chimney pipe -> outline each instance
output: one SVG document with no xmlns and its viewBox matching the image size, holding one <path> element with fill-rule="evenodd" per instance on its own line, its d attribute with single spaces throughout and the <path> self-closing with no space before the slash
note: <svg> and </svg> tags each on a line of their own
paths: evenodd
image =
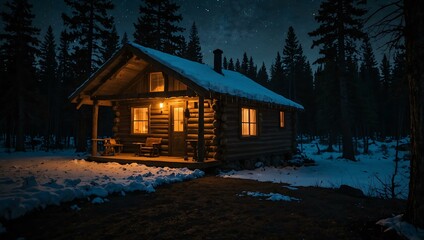
<svg viewBox="0 0 424 240">
<path fill-rule="evenodd" d="M 213 51 L 214 55 L 214 69 L 217 73 L 222 74 L 223 74 L 222 71 L 222 55 L 223 51 L 219 49 L 217 49 Z"/>
</svg>

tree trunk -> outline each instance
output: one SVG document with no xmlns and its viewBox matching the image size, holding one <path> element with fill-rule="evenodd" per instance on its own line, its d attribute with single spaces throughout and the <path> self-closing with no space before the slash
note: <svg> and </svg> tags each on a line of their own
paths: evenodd
<svg viewBox="0 0 424 240">
<path fill-rule="evenodd" d="M 406 220 L 418 227 L 424 228 L 424 138 L 424 36 L 423 32 L 424 26 L 424 8 L 421 0 L 404 0 L 405 20 L 406 25 L 405 30 L 406 49 L 407 59 L 407 70 L 406 72 L 409 84 L 410 92 L 410 108 L 411 130 L 411 168 L 408 200 L 407 203 L 407 210 L 405 216 Z"/>
</svg>

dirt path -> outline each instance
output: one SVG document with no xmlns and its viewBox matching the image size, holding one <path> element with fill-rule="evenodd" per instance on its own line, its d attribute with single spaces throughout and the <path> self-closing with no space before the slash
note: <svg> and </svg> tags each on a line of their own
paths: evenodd
<svg viewBox="0 0 424 240">
<path fill-rule="evenodd" d="M 405 202 L 401 201 L 396 202 L 365 198 L 356 198 L 341 194 L 329 189 L 311 188 L 302 188 L 292 190 L 282 187 L 282 184 L 262 183 L 248 180 L 230 179 L 208 176 L 201 179 L 159 187 L 156 192 L 151 194 L 139 193 L 129 194 L 125 197 L 111 196 L 108 203 L 96 205 L 81 200 L 76 202 L 81 209 L 80 211 L 72 211 L 69 203 L 56 207 L 50 207 L 42 211 L 35 212 L 17 220 L 3 223 L 8 232 L 0 238 L 13 239 L 20 237 L 27 239 L 398 239 L 394 233 L 382 233 L 381 228 L 375 225 L 376 220 L 402 212 Z M 275 192 L 302 199 L 300 202 L 267 201 L 247 196 L 237 196 L 244 191 L 257 191 L 265 193 Z"/>
</svg>

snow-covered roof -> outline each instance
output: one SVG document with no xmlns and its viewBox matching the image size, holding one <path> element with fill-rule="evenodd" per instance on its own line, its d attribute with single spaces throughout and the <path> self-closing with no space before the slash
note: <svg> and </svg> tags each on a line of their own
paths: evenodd
<svg viewBox="0 0 424 240">
<path fill-rule="evenodd" d="M 210 66 L 188 60 L 156 50 L 142 46 L 132 42 L 127 43 L 155 60 L 185 77 L 191 80 L 196 84 L 205 89 L 216 92 L 263 102 L 272 103 L 291 107 L 299 109 L 303 109 L 303 106 L 276 93 L 266 88 L 240 73 L 223 69 L 223 74 L 220 74 L 213 70 Z"/>
</svg>

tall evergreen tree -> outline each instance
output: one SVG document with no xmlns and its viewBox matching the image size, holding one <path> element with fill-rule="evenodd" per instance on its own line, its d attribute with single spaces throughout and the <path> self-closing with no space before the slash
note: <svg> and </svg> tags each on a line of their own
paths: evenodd
<svg viewBox="0 0 424 240">
<path fill-rule="evenodd" d="M 235 66 L 232 58 L 230 58 L 228 65 L 228 70 L 235 71 Z"/>
<path fill-rule="evenodd" d="M 376 130 L 378 119 L 377 112 L 379 108 L 377 101 L 381 98 L 378 94 L 380 90 L 379 81 L 379 72 L 372 48 L 370 43 L 368 37 L 365 37 L 361 48 L 362 52 L 362 62 L 360 68 L 360 75 L 358 80 L 357 89 L 357 94 L 358 104 L 360 111 L 356 116 L 360 117 L 360 124 L 356 124 L 361 126 L 361 133 L 365 140 L 364 153 L 368 153 L 368 137 L 372 136 Z"/>
<path fill-rule="evenodd" d="M 1 44 L 1 48 L 4 52 L 6 56 L 5 62 L 6 68 L 6 78 L 2 80 L 7 88 L 3 92 L 1 102 L 4 102 L 6 107 L 1 109 L 2 115 L 8 119 L 7 124 L 7 128 L 16 129 L 16 140 L 15 151 L 25 151 L 25 125 L 29 124 L 27 116 L 30 115 L 31 110 L 36 108 L 31 108 L 31 104 L 34 104 L 34 99 L 29 99 L 35 95 L 34 87 L 36 82 L 35 71 L 35 57 L 38 52 L 37 47 L 39 43 L 37 36 L 40 30 L 33 26 L 32 22 L 35 16 L 32 13 L 32 5 L 26 0 L 14 0 L 6 3 L 0 15 L 3 22 L 4 30 L 0 34 Z M 10 142 L 10 134 L 8 137 Z"/>
<path fill-rule="evenodd" d="M 308 35 L 318 38 L 313 41 L 312 47 L 323 45 L 323 47 L 320 51 L 324 56 L 317 60 L 317 62 L 324 62 L 332 59 L 336 59 L 337 68 L 336 76 L 339 83 L 340 91 L 338 96 L 340 99 L 342 139 L 343 147 L 343 158 L 355 160 L 352 138 L 350 115 L 349 112 L 348 83 L 346 77 L 347 65 L 346 60 L 346 56 L 349 52 L 353 51 L 348 43 L 354 41 L 363 37 L 362 26 L 362 16 L 367 12 L 356 5 L 364 2 L 361 0 L 326 0 L 321 3 L 319 12 L 315 17 L 316 21 L 321 24 L 317 29 Z M 335 55 L 329 55 L 334 51 Z M 328 51 L 332 49 L 333 51 Z"/>
<path fill-rule="evenodd" d="M 53 30 L 51 26 L 49 26 L 43 41 L 41 45 L 40 53 L 39 70 L 40 68 L 41 93 L 43 93 L 46 102 L 44 128 L 45 129 L 44 134 L 46 143 L 47 151 L 54 142 L 50 142 L 53 135 L 57 136 L 59 131 L 59 123 L 60 119 L 58 116 L 61 114 L 59 113 L 60 107 L 58 95 L 59 93 L 59 83 L 57 75 L 58 65 L 56 58 L 56 44 L 55 39 L 53 34 Z"/>
<path fill-rule="evenodd" d="M 285 45 L 283 50 L 282 63 L 283 61 L 284 78 L 283 87 L 285 95 L 291 99 L 296 99 L 295 87 L 297 75 L 296 76 L 296 71 L 299 59 L 301 57 L 300 52 L 300 47 L 296 36 L 293 27 L 290 26 L 288 30 L 287 36 L 285 41 Z"/>
<path fill-rule="evenodd" d="M 251 58 L 250 56 L 249 61 L 247 73 L 247 76 L 251 79 L 252 79 L 256 81 L 257 73 L 257 66 L 254 64 L 252 56 Z"/>
<path fill-rule="evenodd" d="M 393 124 L 392 129 L 395 129 L 391 135 L 396 135 L 405 136 L 409 134 L 410 120 L 408 113 L 409 111 L 408 98 L 408 83 L 405 77 L 405 73 L 407 72 L 406 65 L 406 54 L 404 49 L 399 49 L 395 54 L 393 63 L 392 80 L 392 85 L 390 91 L 390 98 L 392 105 L 390 106 L 392 111 L 392 116 Z"/>
<path fill-rule="evenodd" d="M 380 83 L 381 87 L 380 94 L 381 102 L 379 112 L 380 117 L 379 122 L 381 126 L 381 136 L 384 140 L 384 138 L 391 133 L 389 133 L 392 125 L 389 123 L 391 122 L 390 115 L 390 103 L 389 99 L 390 95 L 389 94 L 389 90 L 392 85 L 392 80 L 391 65 L 389 60 L 384 53 L 380 68 L 381 75 L 380 78 Z"/>
<path fill-rule="evenodd" d="M 120 45 L 121 47 L 125 45 L 129 40 L 126 32 L 124 32 L 123 36 L 122 36 Z"/>
<path fill-rule="evenodd" d="M 169 0 L 163 0 L 159 1 L 155 0 L 144 0 L 139 9 L 140 16 L 139 17 L 134 25 L 135 29 L 134 35 L 135 41 L 144 46 L 152 48 L 172 54 L 177 54 L 181 39 L 180 34 L 185 29 L 176 25 L 182 21 L 182 16 L 177 13 L 180 7 L 175 3 L 174 3 Z"/>
<path fill-rule="evenodd" d="M 264 62 L 263 62 L 261 67 L 258 71 L 257 78 L 256 76 L 256 81 L 263 86 L 268 87 L 269 76 L 268 75 L 266 67 Z"/>
<path fill-rule="evenodd" d="M 101 58 L 103 63 L 107 61 L 119 48 L 119 37 L 115 26 L 114 24 L 112 28 L 109 32 L 106 38 L 102 39 L 102 48 L 100 52 L 101 52 Z"/>
<path fill-rule="evenodd" d="M 417 227 L 423 229 L 424 227 L 424 150 L 422 146 L 424 139 L 424 61 L 424 48 L 423 44 L 424 34 L 424 8 L 422 1 L 414 0 L 403 0 L 404 6 L 405 28 L 403 32 L 405 36 L 407 62 L 406 63 L 406 74 L 410 91 L 409 96 L 411 123 L 411 152 L 410 175 L 409 191 L 405 217 L 405 220 Z"/>
<path fill-rule="evenodd" d="M 249 57 L 248 59 L 247 54 L 248 53 L 244 52 L 240 68 L 240 71 L 239 72 L 247 76 L 248 75 L 249 63 Z"/>
<path fill-rule="evenodd" d="M 73 56 L 75 59 L 76 66 L 75 70 L 77 82 L 76 85 L 79 85 L 83 81 L 94 71 L 100 66 L 102 61 L 101 56 L 102 46 L 99 44 L 103 41 L 107 41 L 108 36 L 113 25 L 113 18 L 107 13 L 115 7 L 110 0 L 64 0 L 67 6 L 72 9 L 72 14 L 70 15 L 63 13 L 62 18 L 67 29 L 68 37 L 70 43 L 73 43 L 74 51 Z"/>
<path fill-rule="evenodd" d="M 72 10 L 72 15 L 62 14 L 63 21 L 68 30 L 67 33 L 68 42 L 73 44 L 73 51 L 72 55 L 74 64 L 74 79 L 73 90 L 89 77 L 89 75 L 101 65 L 101 53 L 102 49 L 101 42 L 106 39 L 112 27 L 114 22 L 113 18 L 107 13 L 115 7 L 110 0 L 65 0 L 65 2 Z M 87 144 L 86 139 L 88 134 L 87 127 L 90 121 L 90 116 L 84 107 L 78 112 L 77 121 L 76 151 L 81 152 L 85 152 L 87 148 Z"/>
<path fill-rule="evenodd" d="M 65 29 L 65 31 L 61 32 L 59 49 L 58 60 L 58 72 L 57 74 L 60 86 L 59 93 L 59 97 L 61 105 L 62 113 L 61 117 L 60 130 L 57 136 L 58 140 L 65 136 L 65 142 L 67 147 L 69 147 L 71 143 L 70 142 L 71 136 L 76 136 L 75 129 L 75 117 L 76 113 L 75 106 L 70 104 L 68 98 L 69 94 L 74 90 L 74 72 L 73 74 L 74 65 L 72 57 L 70 53 L 70 46 L 68 36 Z"/>
<path fill-rule="evenodd" d="M 236 59 L 235 68 L 234 70 L 238 72 L 241 72 L 241 67 L 239 59 Z"/>
<path fill-rule="evenodd" d="M 227 71 L 228 67 L 228 62 L 226 57 L 224 57 L 223 60 L 223 69 L 226 69 Z"/>
<path fill-rule="evenodd" d="M 201 63 L 203 62 L 203 57 L 201 51 L 200 40 L 198 34 L 197 28 L 195 22 L 193 22 L 193 24 L 191 28 L 189 37 L 189 41 L 187 45 L 187 54 L 186 58 L 193 61 Z"/>
<path fill-rule="evenodd" d="M 273 91 L 282 95 L 286 96 L 284 90 L 283 79 L 284 81 L 283 65 L 280 53 L 278 51 L 275 60 L 276 61 L 272 64 L 271 69 L 270 86 Z"/>
<path fill-rule="evenodd" d="M 188 54 L 188 49 L 186 41 L 184 36 L 181 35 L 180 38 L 179 44 L 177 49 L 175 53 L 175 55 L 183 58 L 187 58 Z"/>
</svg>

